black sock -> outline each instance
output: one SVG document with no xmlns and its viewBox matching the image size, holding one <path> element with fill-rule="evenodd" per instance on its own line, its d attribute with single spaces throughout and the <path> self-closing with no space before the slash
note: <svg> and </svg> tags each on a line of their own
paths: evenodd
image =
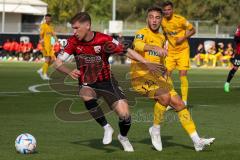
<svg viewBox="0 0 240 160">
<path fill-rule="evenodd" d="M 131 116 L 128 117 L 120 118 L 119 117 L 119 122 L 120 134 L 123 136 L 127 136 L 127 134 L 131 126 Z"/>
<path fill-rule="evenodd" d="M 230 82 L 234 76 L 237 70 L 235 70 L 234 68 L 231 70 L 230 71 L 227 78 L 227 82 L 230 83 Z"/>
<path fill-rule="evenodd" d="M 107 121 L 102 110 L 98 104 L 96 99 L 91 99 L 93 100 L 86 101 L 84 102 L 86 107 L 89 111 L 89 112 L 92 116 L 97 122 L 98 123 L 103 127 L 104 126 L 107 124 Z"/>
</svg>

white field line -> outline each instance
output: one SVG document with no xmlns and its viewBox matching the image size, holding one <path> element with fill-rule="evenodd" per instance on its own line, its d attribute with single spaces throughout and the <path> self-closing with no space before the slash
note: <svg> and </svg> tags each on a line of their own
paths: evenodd
<svg viewBox="0 0 240 160">
<path fill-rule="evenodd" d="M 44 83 L 46 84 L 38 84 L 31 86 L 28 87 L 28 90 L 31 92 L 37 93 L 42 91 L 36 89 L 39 87 L 46 86 L 50 85 L 48 84 L 50 83 Z"/>
<path fill-rule="evenodd" d="M 200 88 L 204 89 L 206 88 L 210 89 L 214 89 L 223 88 L 224 81 L 190 81 L 190 84 L 189 89 L 202 89 Z M 39 84 L 33 85 L 28 87 L 28 91 L 0 91 L 0 94 L 19 94 L 23 93 L 21 94 L 28 93 L 46 93 L 57 92 L 55 91 L 50 91 L 52 90 L 46 91 L 42 91 L 38 88 L 45 86 L 47 86 L 50 84 L 48 83 L 41 83 L 43 84 Z M 211 86 L 207 85 L 201 86 L 192 86 L 191 83 L 222 83 L 222 85 L 220 86 Z M 239 86 L 237 85 L 231 85 L 231 88 L 240 88 L 240 85 Z M 231 84 L 239 84 L 240 82 L 234 82 Z M 118 81 L 120 82 L 124 82 L 129 83 L 128 81 Z M 175 87 L 175 89 L 180 89 L 180 87 Z M 131 91 L 134 89 L 130 88 L 128 89 Z M 69 83 L 77 83 L 75 82 L 66 82 Z M 177 82 L 181 82 L 179 81 L 174 81 Z"/>
</svg>

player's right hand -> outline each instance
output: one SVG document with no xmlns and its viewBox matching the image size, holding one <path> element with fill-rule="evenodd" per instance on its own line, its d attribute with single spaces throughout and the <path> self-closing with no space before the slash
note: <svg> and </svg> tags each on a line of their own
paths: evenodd
<svg viewBox="0 0 240 160">
<path fill-rule="evenodd" d="M 153 51 L 157 52 L 160 57 L 166 57 L 167 55 L 167 50 L 163 48 L 161 48 L 157 46 L 155 46 L 153 50 Z"/>
<path fill-rule="evenodd" d="M 157 75 L 161 74 L 159 75 L 162 75 L 166 73 L 166 67 L 164 65 L 153 63 L 145 63 L 146 66 L 151 74 Z"/>
<path fill-rule="evenodd" d="M 73 79 L 77 80 L 78 79 L 80 75 L 80 71 L 76 69 L 72 70 L 69 74 Z"/>
</svg>

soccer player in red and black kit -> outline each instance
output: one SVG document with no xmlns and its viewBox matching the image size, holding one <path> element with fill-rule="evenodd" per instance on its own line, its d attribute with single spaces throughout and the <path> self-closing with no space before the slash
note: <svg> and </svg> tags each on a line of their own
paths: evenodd
<svg viewBox="0 0 240 160">
<path fill-rule="evenodd" d="M 102 110 L 98 105 L 97 101 L 100 96 L 104 98 L 112 110 L 116 112 L 119 117 L 119 124 L 120 134 L 118 135 L 118 139 L 126 152 L 133 152 L 134 150 L 127 137 L 127 134 L 131 125 L 131 118 L 127 101 L 125 96 L 118 85 L 118 82 L 116 81 L 111 73 L 108 59 L 111 54 L 123 54 L 125 49 L 127 51 L 126 56 L 132 59 L 140 61 L 144 61 L 143 57 L 130 48 L 126 49 L 116 40 L 109 36 L 102 33 L 91 31 L 91 19 L 88 13 L 84 12 L 79 12 L 71 20 L 71 24 L 73 29 L 74 35 L 69 38 L 63 53 L 59 54 L 55 63 L 55 68 L 59 71 L 64 73 L 70 76 L 74 79 L 78 79 L 80 88 L 79 93 L 80 96 L 84 102 L 91 115 L 104 129 L 103 144 L 110 144 L 112 140 L 113 129 L 107 121 Z M 63 64 L 67 61 L 70 55 L 74 55 L 78 69 L 71 70 Z M 146 65 L 150 71 L 159 71 L 160 66 L 146 62 Z M 165 53 L 159 53 L 160 56 Z"/>
<path fill-rule="evenodd" d="M 224 90 L 225 92 L 229 92 L 230 90 L 230 82 L 234 76 L 240 65 L 240 25 L 238 25 L 238 27 L 234 37 L 234 40 L 236 44 L 236 49 L 234 55 L 233 59 L 232 57 L 231 60 L 231 61 L 233 65 L 233 67 L 229 72 L 227 79 L 226 83 L 225 81 Z"/>
<path fill-rule="evenodd" d="M 108 59 L 111 54 L 118 53 L 123 53 L 123 46 L 118 41 L 107 35 L 97 32 L 91 31 L 91 18 L 87 12 L 79 12 L 71 19 L 71 23 L 74 35 L 69 38 L 66 46 L 63 53 L 58 56 L 55 63 L 56 69 L 71 76 L 74 79 L 78 79 L 80 87 L 79 94 L 84 102 L 86 107 L 91 115 L 104 129 L 103 144 L 110 144 L 112 140 L 112 135 L 114 131 L 110 124 L 107 121 L 102 110 L 99 106 L 97 101 L 99 97 L 103 97 L 111 109 L 115 111 L 119 117 L 119 124 L 120 134 L 118 135 L 118 139 L 122 145 L 125 151 L 131 152 L 134 151 L 132 146 L 127 137 L 127 134 L 130 128 L 131 124 L 131 117 L 129 111 L 128 104 L 126 98 L 124 94 L 120 88 L 117 82 L 112 75 L 110 70 L 110 66 L 108 62 Z M 76 61 L 77 69 L 70 71 L 63 63 L 70 55 L 74 55 Z"/>
</svg>

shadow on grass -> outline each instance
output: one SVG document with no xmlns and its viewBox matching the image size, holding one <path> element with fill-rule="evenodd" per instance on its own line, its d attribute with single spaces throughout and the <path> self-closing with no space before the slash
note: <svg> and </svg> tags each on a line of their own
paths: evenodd
<svg viewBox="0 0 240 160">
<path fill-rule="evenodd" d="M 107 153 L 111 153 L 117 151 L 122 150 L 121 143 L 116 140 L 112 140 L 111 144 L 107 145 L 102 144 L 102 139 L 92 139 L 88 140 L 78 141 L 71 142 L 72 144 L 81 145 L 87 147 L 85 146 L 92 148 L 105 151 Z"/>
<path fill-rule="evenodd" d="M 107 153 L 112 153 L 117 151 L 121 151 L 122 149 L 122 147 L 119 141 L 118 143 L 118 140 L 113 140 L 111 144 L 107 145 L 103 145 L 102 143 L 102 139 L 89 139 L 91 140 L 75 141 L 70 143 L 77 145 L 81 145 L 85 147 L 89 147 L 95 149 L 104 151 Z M 174 138 L 171 136 L 164 136 L 160 137 L 162 138 L 163 149 L 174 147 L 179 147 L 194 151 L 194 149 L 193 145 L 186 145 L 178 143 L 172 142 L 170 141 Z M 134 148 L 134 144 L 137 143 L 141 143 L 147 145 L 149 145 L 150 148 L 152 145 L 150 137 L 148 138 L 146 138 L 139 141 L 131 141 Z M 210 147 L 207 147 L 206 150 L 202 151 L 203 152 L 212 152 L 212 150 L 210 150 Z M 151 148 L 154 150 L 155 150 L 153 147 Z"/>
<path fill-rule="evenodd" d="M 161 136 L 162 141 L 163 149 L 165 148 L 177 146 L 187 149 L 193 150 L 194 149 L 193 146 L 190 146 L 186 145 L 173 142 L 169 141 L 173 139 L 173 137 L 171 136 Z M 141 139 L 143 140 L 138 141 L 139 143 L 148 144 L 150 146 L 152 146 L 151 140 L 150 136 L 149 138 Z M 153 150 L 155 150 L 154 147 Z"/>
<path fill-rule="evenodd" d="M 16 154 L 20 155 L 29 156 L 39 154 L 39 151 L 35 151 L 32 153 L 25 153 L 27 154 L 20 153 L 16 151 Z"/>
</svg>

